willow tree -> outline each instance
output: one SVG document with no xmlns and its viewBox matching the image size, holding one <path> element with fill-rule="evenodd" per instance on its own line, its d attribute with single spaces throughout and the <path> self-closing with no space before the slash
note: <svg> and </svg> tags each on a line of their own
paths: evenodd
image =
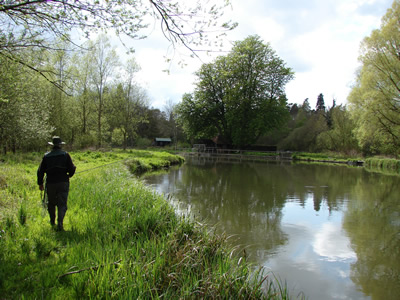
<svg viewBox="0 0 400 300">
<path fill-rule="evenodd" d="M 287 103 L 284 90 L 286 85 L 293 77 L 292 71 L 268 44 L 263 43 L 258 36 L 251 36 L 242 41 L 236 42 L 229 55 L 219 57 L 212 63 L 204 64 L 196 74 L 198 79 L 194 93 L 185 95 L 177 110 L 180 122 L 188 135 L 192 137 L 205 138 L 212 138 L 218 136 L 225 143 L 241 147 L 255 143 L 260 136 L 282 125 L 288 116 Z"/>
<path fill-rule="evenodd" d="M 382 19 L 381 28 L 373 31 L 370 36 L 365 38 L 362 43 L 360 59 L 362 67 L 357 76 L 356 83 L 349 96 L 350 109 L 354 118 L 357 123 L 357 135 L 361 145 L 366 152 L 380 152 L 393 153 L 398 152 L 400 145 L 400 35 L 399 27 L 400 25 L 400 1 L 394 1 L 392 6 Z"/>
</svg>

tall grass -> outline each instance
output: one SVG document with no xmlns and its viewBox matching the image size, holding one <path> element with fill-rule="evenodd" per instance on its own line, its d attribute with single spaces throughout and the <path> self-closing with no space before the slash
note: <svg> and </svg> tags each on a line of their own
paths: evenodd
<svg viewBox="0 0 400 300">
<path fill-rule="evenodd" d="M 374 170 L 384 171 L 397 174 L 400 174 L 400 160 L 387 158 L 369 158 L 365 160 L 365 164 L 366 168 Z"/>
<path fill-rule="evenodd" d="M 92 171 L 78 173 L 72 178 L 67 213 L 64 223 L 65 232 L 55 232 L 49 224 L 47 215 L 41 207 L 35 180 L 35 169 L 40 158 L 34 158 L 34 162 L 29 164 L 13 161 L 0 165 L 0 172 L 5 175 L 6 188 L 0 188 L 8 198 L 0 203 L 10 208 L 0 212 L 0 294 L 2 299 L 36 299 L 103 298 L 132 299 L 184 298 L 257 299 L 267 297 L 273 299 L 289 298 L 276 292 L 264 294 L 262 290 L 261 272 L 253 272 L 251 266 L 240 257 L 232 256 L 223 236 L 214 235 L 185 218 L 177 216 L 165 199 L 153 192 L 132 176 L 123 163 L 110 164 L 102 168 L 95 168 L 97 159 L 103 164 L 118 160 L 148 159 L 148 164 L 159 165 L 160 154 L 152 163 L 149 154 L 133 152 L 98 155 L 91 153 L 71 153 L 79 169 Z M 18 173 L 18 178 L 11 178 Z"/>
</svg>

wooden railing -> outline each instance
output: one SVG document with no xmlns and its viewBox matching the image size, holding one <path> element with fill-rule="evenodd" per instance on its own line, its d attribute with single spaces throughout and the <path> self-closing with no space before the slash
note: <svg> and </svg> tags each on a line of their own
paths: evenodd
<svg viewBox="0 0 400 300">
<path fill-rule="evenodd" d="M 282 160 L 280 159 L 288 160 L 292 160 L 292 152 L 278 151 L 265 151 L 249 150 L 233 149 L 229 149 L 210 147 L 203 147 L 198 145 L 194 145 L 197 147 L 181 149 L 175 149 L 185 154 L 191 155 L 195 155 L 202 156 L 200 155 L 219 156 L 233 157 L 244 158 L 256 158 L 267 159 Z"/>
</svg>

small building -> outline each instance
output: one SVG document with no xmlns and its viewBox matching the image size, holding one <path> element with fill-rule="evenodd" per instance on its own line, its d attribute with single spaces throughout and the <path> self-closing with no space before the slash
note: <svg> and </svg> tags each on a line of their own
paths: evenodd
<svg viewBox="0 0 400 300">
<path fill-rule="evenodd" d="M 163 147 L 165 146 L 169 146 L 172 142 L 171 138 L 155 138 L 153 144 L 156 146 Z"/>
</svg>

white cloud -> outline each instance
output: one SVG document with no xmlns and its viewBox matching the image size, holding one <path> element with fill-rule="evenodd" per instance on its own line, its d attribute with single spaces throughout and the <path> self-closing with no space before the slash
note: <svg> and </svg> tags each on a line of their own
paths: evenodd
<svg viewBox="0 0 400 300">
<path fill-rule="evenodd" d="M 392 0 L 327 0 L 323 1 L 309 0 L 300 1 L 294 0 L 283 0 L 279 1 L 271 0 L 232 0 L 232 10 L 227 10 L 226 15 L 234 21 L 240 22 L 238 28 L 228 34 L 226 44 L 229 49 L 231 41 L 242 40 L 248 36 L 257 34 L 266 42 L 270 42 L 272 47 L 277 53 L 295 73 L 295 79 L 287 85 L 287 95 L 290 103 L 301 103 L 308 97 L 312 108 L 315 104 L 319 93 L 324 93 L 326 105 L 330 106 L 334 97 L 338 104 L 345 104 L 352 83 L 355 77 L 355 71 L 359 66 L 358 59 L 360 42 L 375 28 L 379 28 L 381 18 L 392 4 Z M 185 62 L 189 65 L 182 69 L 177 63 L 182 58 L 176 57 L 170 66 L 163 58 L 172 51 L 168 42 L 157 30 L 156 25 L 150 38 L 142 41 L 137 41 L 133 45 L 136 50 L 136 58 L 143 69 L 137 74 L 140 80 L 147 89 L 154 106 L 161 108 L 168 99 L 179 102 L 184 92 L 193 92 L 194 72 L 198 70 L 202 62 L 210 62 L 215 55 L 209 56 L 200 53 L 202 60 L 186 58 Z M 161 71 L 169 68 L 170 74 Z"/>
<path fill-rule="evenodd" d="M 326 104 L 331 106 L 333 97 L 340 104 L 345 104 L 352 83 L 355 77 L 356 70 L 359 66 L 358 60 L 360 43 L 365 36 L 369 35 L 372 29 L 379 27 L 380 19 L 391 4 L 390 0 L 371 1 L 365 0 L 317 1 L 298 1 L 287 0 L 283 1 L 265 1 L 261 2 L 249 1 L 254 5 L 252 9 L 247 9 L 241 2 L 239 10 L 234 15 L 242 22 L 247 23 L 246 28 L 251 28 L 266 41 L 270 41 L 273 47 L 277 52 L 296 73 L 294 80 L 287 85 L 287 95 L 290 102 L 301 103 L 308 97 L 312 107 L 316 104 L 317 97 L 320 93 L 324 94 Z M 239 0 L 234 0 L 233 5 L 237 4 Z M 247 14 L 251 10 L 251 17 Z"/>
<path fill-rule="evenodd" d="M 332 262 L 344 260 L 356 260 L 356 256 L 355 252 L 351 249 L 350 245 L 350 241 L 347 236 L 344 235 L 339 225 L 332 223 L 324 223 L 319 231 L 315 234 L 315 238 L 313 244 L 313 248 L 316 253 L 327 260 Z"/>
</svg>

